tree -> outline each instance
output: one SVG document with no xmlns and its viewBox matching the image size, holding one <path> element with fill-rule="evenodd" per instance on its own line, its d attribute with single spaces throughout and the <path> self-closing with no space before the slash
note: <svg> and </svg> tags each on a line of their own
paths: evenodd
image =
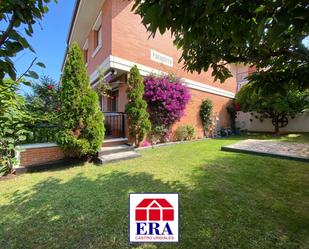
<svg viewBox="0 0 309 249">
<path fill-rule="evenodd" d="M 147 111 L 147 104 L 145 100 L 143 100 L 144 86 L 142 78 L 138 69 L 136 65 L 130 70 L 130 76 L 128 82 L 128 86 L 127 93 L 128 103 L 126 106 L 125 111 L 127 115 L 129 124 L 129 130 L 130 136 L 132 136 L 134 140 L 135 146 L 138 147 L 143 140 L 147 134 L 151 129 L 151 124 L 149 120 L 149 115 Z"/>
<path fill-rule="evenodd" d="M 36 63 L 36 57 L 31 63 L 28 69 L 18 80 L 16 74 L 14 63 L 11 58 L 16 56 L 17 53 L 25 49 L 28 49 L 34 53 L 35 52 L 22 33 L 17 30 L 18 28 L 23 27 L 27 36 L 31 37 L 33 34 L 33 25 L 41 20 L 48 9 L 46 4 L 50 2 L 50 0 L 35 0 L 19 1 L 0 1 L 0 22 L 7 24 L 4 30 L 0 30 L 0 84 L 4 84 L 3 80 L 6 74 L 8 74 L 12 80 L 19 82 L 25 75 L 34 78 L 38 78 L 38 76 L 35 72 L 30 70 L 33 65 L 35 64 L 41 67 L 45 67 L 43 63 L 39 62 Z M 29 84 L 26 80 L 25 82 Z"/>
<path fill-rule="evenodd" d="M 46 67 L 42 62 L 37 62 L 37 58 L 34 58 L 25 72 L 18 77 L 16 75 L 16 71 L 12 58 L 16 56 L 19 52 L 25 49 L 35 52 L 28 42 L 19 28 L 23 28 L 27 36 L 32 36 L 33 32 L 33 25 L 41 20 L 44 15 L 48 10 L 47 4 L 51 0 L 31 0 L 23 1 L 15 0 L 13 1 L 0 1 L 0 21 L 4 29 L 0 31 L 0 146 L 0 174 L 6 174 L 11 172 L 13 165 L 15 152 L 14 151 L 16 145 L 26 139 L 26 135 L 29 134 L 25 128 L 25 122 L 30 121 L 28 114 L 25 109 L 25 103 L 23 98 L 17 94 L 20 83 L 30 85 L 30 83 L 26 78 L 28 77 L 37 79 L 38 75 L 31 70 L 33 66 Z M 12 81 L 4 79 L 8 75 Z"/>
<path fill-rule="evenodd" d="M 39 82 L 34 83 L 31 85 L 32 93 L 26 95 L 27 106 L 29 111 L 34 118 L 40 123 L 58 124 L 58 116 L 60 109 L 60 88 L 59 84 L 57 84 L 55 80 L 48 76 L 42 76 Z"/>
<path fill-rule="evenodd" d="M 104 119 L 103 114 L 100 110 L 99 105 L 99 101 L 97 93 L 91 89 L 89 79 L 83 58 L 83 55 L 77 43 L 74 42 L 69 52 L 67 61 L 64 68 L 62 80 L 61 95 L 60 124 L 60 133 L 58 137 L 58 142 L 69 156 L 75 156 L 79 157 L 88 156 L 94 156 L 101 147 L 103 141 L 105 129 L 104 128 Z"/>
<path fill-rule="evenodd" d="M 294 118 L 296 114 L 304 112 L 309 109 L 309 90 L 301 91 L 292 87 L 288 88 L 276 93 L 272 92 L 266 91 L 257 87 L 256 88 L 254 84 L 250 83 L 243 86 L 236 96 L 237 103 L 241 104 L 240 105 L 240 110 L 246 112 L 250 112 L 253 116 L 261 121 L 268 118 L 272 120 L 272 123 L 274 127 L 274 131 L 277 135 L 279 133 L 279 129 L 284 127 L 288 125 L 289 118 Z"/>
<path fill-rule="evenodd" d="M 304 44 L 304 40 L 309 34 L 309 24 L 308 20 L 309 12 L 308 1 L 304 0 L 295 1 L 241 0 L 218 1 L 208 0 L 203 1 L 197 0 L 188 1 L 184 0 L 175 1 L 163 0 L 157 0 L 149 1 L 135 0 L 134 11 L 142 17 L 142 22 L 154 37 L 158 30 L 161 34 L 171 30 L 176 46 L 182 50 L 181 58 L 184 62 L 186 70 L 200 72 L 212 68 L 214 77 L 222 82 L 232 76 L 227 64 L 234 63 L 243 63 L 257 66 L 256 77 L 268 77 L 268 82 L 275 84 L 276 80 L 272 80 L 274 75 L 290 79 L 283 82 L 277 81 L 275 90 L 280 89 L 283 84 L 297 83 L 299 87 L 304 88 L 309 87 L 309 49 Z M 260 81 L 261 86 L 264 81 Z"/>
<path fill-rule="evenodd" d="M 200 109 L 200 116 L 204 130 L 205 135 L 207 133 L 212 122 L 212 118 L 211 118 L 213 107 L 212 101 L 209 99 L 205 99 L 202 103 Z"/>
<path fill-rule="evenodd" d="M 5 94 L 2 94 L 0 100 L 0 163 L 0 176 L 8 174 L 12 172 L 15 161 L 15 146 L 26 139 L 26 137 L 29 133 L 25 127 L 25 124 L 29 122 L 29 116 L 26 110 L 25 102 L 23 97 L 17 94 L 17 90 L 19 89 L 19 84 L 15 82 L 10 79 L 3 81 L 3 84 L 0 84 L 0 91 L 6 88 Z"/>
</svg>

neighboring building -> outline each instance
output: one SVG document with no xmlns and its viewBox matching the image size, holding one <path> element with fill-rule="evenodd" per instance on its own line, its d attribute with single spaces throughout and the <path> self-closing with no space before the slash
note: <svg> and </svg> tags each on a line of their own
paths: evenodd
<svg viewBox="0 0 309 249">
<path fill-rule="evenodd" d="M 267 119 L 262 122 L 254 117 L 249 113 L 238 112 L 236 120 L 236 126 L 244 130 L 254 132 L 274 132 L 274 127 L 272 124 L 271 119 Z M 279 129 L 282 132 L 309 132 L 309 112 L 304 113 L 296 115 L 295 119 L 289 119 L 289 122 L 287 126 Z M 248 83 L 247 77 L 251 74 L 256 71 L 256 68 L 254 67 L 241 66 L 239 65 L 236 72 L 237 78 L 237 93 L 241 88 L 242 86 Z"/>
<path fill-rule="evenodd" d="M 92 86 L 95 86 L 98 79 L 98 69 L 103 68 L 109 72 L 113 89 L 110 97 L 101 98 L 101 106 L 106 115 L 108 134 L 115 136 L 126 136 L 122 132 L 115 129 L 115 125 L 124 127 L 124 121 L 121 113 L 124 112 L 127 101 L 126 96 L 127 80 L 129 71 L 136 63 L 143 77 L 153 72 L 154 73 L 174 73 L 178 76 L 183 78 L 191 93 L 191 99 L 185 112 L 185 116 L 173 128 L 183 124 L 190 124 L 196 127 L 198 137 L 203 137 L 203 131 L 199 115 L 199 110 L 201 102 L 206 98 L 212 99 L 214 107 L 214 120 L 216 120 L 218 127 L 230 127 L 229 118 L 226 109 L 227 104 L 234 98 L 237 87 L 236 75 L 238 71 L 237 66 L 231 66 L 231 71 L 234 77 L 228 79 L 225 83 L 215 82 L 211 70 L 200 74 L 196 73 L 189 73 L 183 70 L 183 64 L 178 62 L 181 55 L 181 51 L 177 50 L 169 33 L 163 35 L 157 34 L 155 38 L 149 38 L 149 34 L 141 23 L 141 18 L 137 15 L 131 12 L 133 1 L 115 0 L 77 0 L 68 38 L 68 47 L 73 41 L 77 41 L 84 52 L 85 59 L 90 77 Z"/>
</svg>

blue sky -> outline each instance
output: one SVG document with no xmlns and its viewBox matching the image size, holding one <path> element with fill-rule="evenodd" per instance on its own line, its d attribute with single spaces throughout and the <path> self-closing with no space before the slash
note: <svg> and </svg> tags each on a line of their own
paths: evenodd
<svg viewBox="0 0 309 249">
<path fill-rule="evenodd" d="M 35 66 L 34 70 L 40 75 L 47 75 L 53 77 L 58 83 L 60 76 L 62 62 L 66 45 L 67 36 L 75 2 L 75 0 L 59 0 L 57 5 L 53 2 L 49 4 L 49 12 L 44 17 L 40 25 L 36 24 L 34 28 L 34 33 L 32 38 L 28 38 L 29 42 L 36 51 L 36 55 L 29 51 L 23 51 L 13 58 L 17 71 L 17 75 L 22 74 L 26 69 L 34 58 L 37 56 L 39 61 L 43 62 L 46 66 L 46 70 Z M 27 91 L 27 88 L 22 90 Z"/>
</svg>

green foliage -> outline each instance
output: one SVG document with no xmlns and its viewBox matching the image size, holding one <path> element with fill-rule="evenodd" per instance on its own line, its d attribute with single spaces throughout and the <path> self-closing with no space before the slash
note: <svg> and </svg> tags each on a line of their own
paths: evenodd
<svg viewBox="0 0 309 249">
<path fill-rule="evenodd" d="M 309 24 L 308 20 L 309 12 L 307 0 L 294 1 L 242 0 L 232 0 L 228 1 L 218 0 L 194 0 L 190 1 L 184 0 L 173 1 L 167 0 L 146 1 L 135 0 L 134 11 L 142 17 L 142 21 L 153 36 L 159 31 L 162 34 L 171 30 L 176 47 L 182 50 L 181 58 L 189 71 L 206 71 L 211 68 L 214 76 L 222 82 L 232 76 L 227 63 L 243 63 L 257 66 L 258 71 L 266 70 L 262 73 L 267 75 L 278 74 L 291 81 L 283 81 L 287 83 L 296 82 L 303 88 L 309 85 L 309 53 L 308 46 L 304 45 L 303 41 L 309 34 Z M 277 82 L 276 92 L 280 87 L 281 80 Z M 264 77 L 258 73 L 257 77 Z"/>
<path fill-rule="evenodd" d="M 205 99 L 202 103 L 200 107 L 200 112 L 199 112 L 202 123 L 204 129 L 205 135 L 207 131 L 208 132 L 210 126 L 212 121 L 211 114 L 212 116 L 213 105 L 211 100 L 207 99 Z"/>
<path fill-rule="evenodd" d="M 26 95 L 27 107 L 30 113 L 35 120 L 35 123 L 39 124 L 42 123 L 54 124 L 58 124 L 58 118 L 60 110 L 60 86 L 51 78 L 47 76 L 41 76 L 40 81 L 31 85 L 32 89 L 32 93 Z"/>
<path fill-rule="evenodd" d="M 57 137 L 59 130 L 58 126 L 56 125 L 51 124 L 47 123 L 38 123 L 37 124 L 38 120 L 33 120 L 31 124 L 26 124 L 26 128 L 30 131 L 28 135 L 26 136 L 26 140 L 22 141 L 22 144 L 46 143 L 54 143 L 57 141 Z"/>
<path fill-rule="evenodd" d="M 88 76 L 84 62 L 82 53 L 77 43 L 74 42 L 69 52 L 67 61 L 65 65 L 62 81 L 61 96 L 60 123 L 60 132 L 58 138 L 58 142 L 63 148 L 68 155 L 80 157 L 85 156 L 92 156 L 97 153 L 102 144 L 104 136 L 104 117 L 99 107 L 99 102 L 97 93 L 91 89 Z"/>
<path fill-rule="evenodd" d="M 195 129 L 192 125 L 183 125 L 185 126 L 180 126 L 175 130 L 174 135 L 174 140 L 179 141 L 190 141 L 194 139 L 196 134 Z"/>
<path fill-rule="evenodd" d="M 26 130 L 25 125 L 29 121 L 29 117 L 27 113 L 24 99 L 19 95 L 15 92 L 18 90 L 19 84 L 11 80 L 4 80 L 2 85 L 0 83 L 0 176 L 5 175 L 12 172 L 12 169 L 15 162 L 14 158 L 15 156 L 15 146 L 25 140 L 29 132 Z"/>
<path fill-rule="evenodd" d="M 152 124 L 152 127 L 150 132 L 149 135 L 150 140 L 152 144 L 164 143 L 169 141 L 170 137 L 170 128 L 165 126 L 166 125 L 156 125 Z"/>
<path fill-rule="evenodd" d="M 138 69 L 136 65 L 130 70 L 130 76 L 128 82 L 128 88 L 127 92 L 128 102 L 125 111 L 127 115 L 129 123 L 129 130 L 130 136 L 134 137 L 135 146 L 139 147 L 139 145 L 147 134 L 151 129 L 151 123 L 149 119 L 149 115 L 147 111 L 147 104 L 145 100 L 143 100 L 144 90 L 144 86 L 142 78 Z"/>
<path fill-rule="evenodd" d="M 309 109 L 309 89 L 302 91 L 292 87 L 288 88 L 282 88 L 280 92 L 273 92 L 267 91 L 258 87 L 254 84 L 250 83 L 243 86 L 236 96 L 237 101 L 240 105 L 240 109 L 245 112 L 250 112 L 258 119 L 262 121 L 266 118 L 271 118 L 275 129 L 275 132 L 278 133 L 280 128 L 286 126 L 289 118 L 294 118 L 296 114 L 304 112 Z M 259 113 L 255 115 L 253 112 Z"/>
<path fill-rule="evenodd" d="M 6 74 L 14 81 L 19 81 L 22 77 L 18 80 L 17 79 L 14 63 L 11 58 L 16 56 L 16 54 L 25 49 L 28 49 L 34 53 L 34 50 L 28 42 L 23 33 L 25 33 L 27 37 L 32 37 L 33 33 L 33 25 L 41 20 L 48 9 L 47 4 L 51 0 L 31 0 L 23 1 L 16 0 L 12 1 L 0 1 L 0 22 L 6 26 L 0 33 L 0 84 L 3 84 L 3 80 Z M 22 76 L 25 76 L 33 78 L 38 78 L 38 76 L 35 72 L 30 70 L 37 60 L 34 58 L 29 68 Z M 35 64 L 40 67 L 45 67 L 44 63 L 38 62 Z M 16 30 L 21 27 L 25 28 L 23 32 Z"/>
<path fill-rule="evenodd" d="M 236 125 L 237 111 L 239 110 L 236 108 L 240 106 L 234 102 L 236 101 L 231 101 L 227 107 L 226 108 L 227 111 L 229 115 L 230 119 L 231 128 L 234 133 L 236 130 Z"/>
<path fill-rule="evenodd" d="M 100 96 L 109 96 L 110 91 L 112 90 L 112 86 L 110 84 L 105 78 L 105 70 L 101 69 L 99 69 L 99 76 L 98 83 L 96 87 L 96 90 Z"/>
</svg>

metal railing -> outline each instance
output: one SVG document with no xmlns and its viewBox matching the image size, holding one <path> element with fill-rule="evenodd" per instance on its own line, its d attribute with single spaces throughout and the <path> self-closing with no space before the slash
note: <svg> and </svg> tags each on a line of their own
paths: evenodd
<svg viewBox="0 0 309 249">
<path fill-rule="evenodd" d="M 125 125 L 126 117 L 125 113 L 121 112 L 104 112 L 105 119 L 104 123 L 105 127 L 105 136 L 113 137 L 118 138 L 125 138 Z"/>
</svg>

